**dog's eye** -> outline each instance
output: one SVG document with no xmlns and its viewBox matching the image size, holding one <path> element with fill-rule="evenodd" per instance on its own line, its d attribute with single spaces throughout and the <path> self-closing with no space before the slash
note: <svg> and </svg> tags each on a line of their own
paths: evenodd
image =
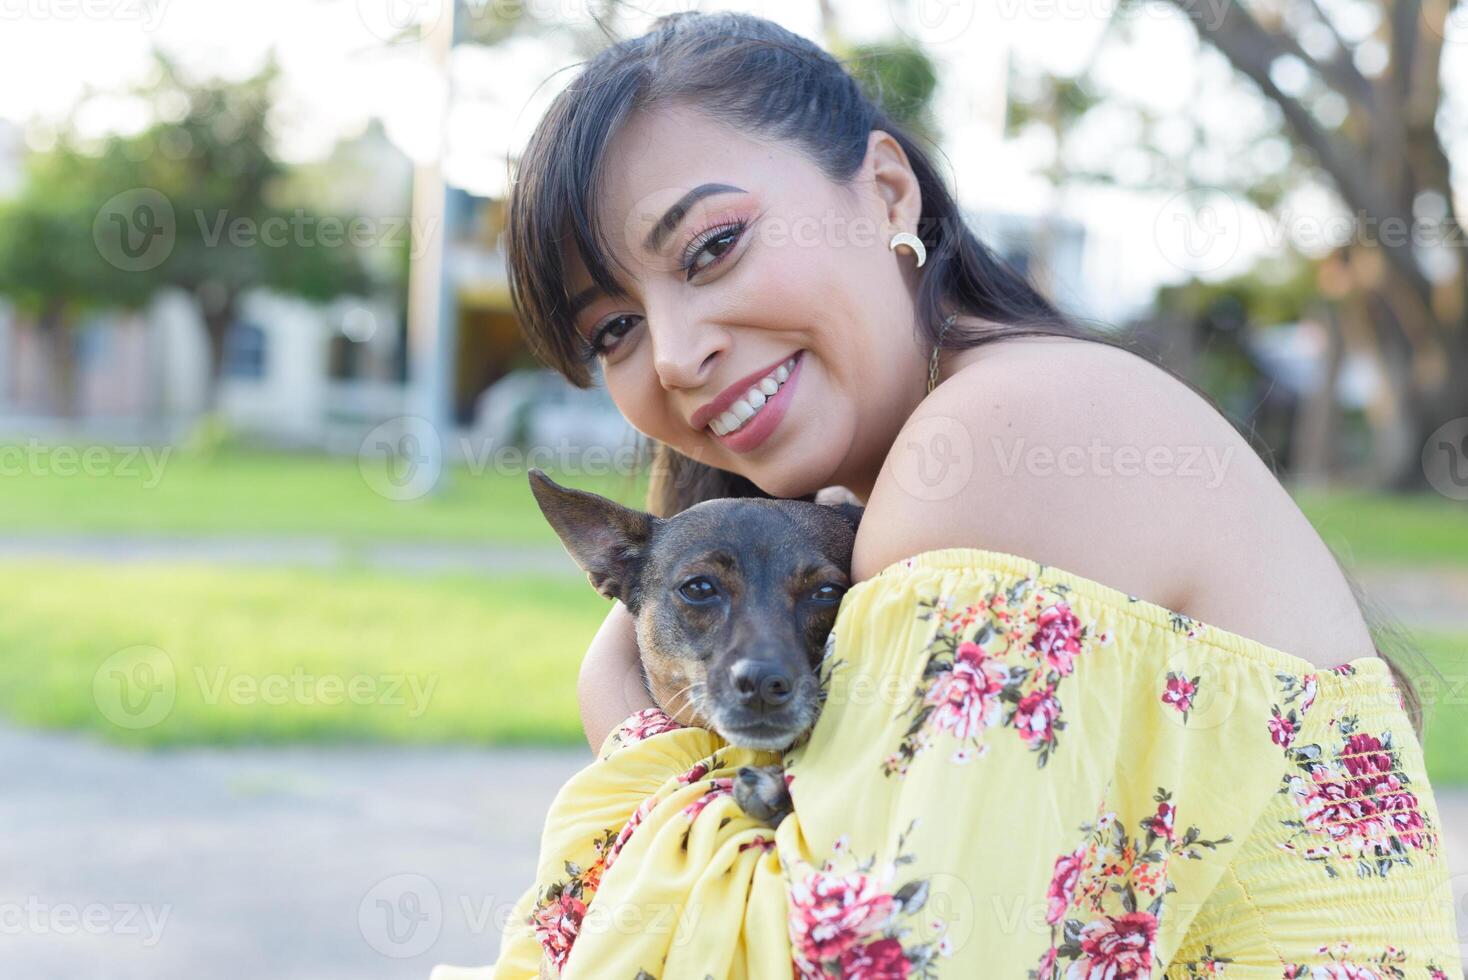
<svg viewBox="0 0 1468 980">
<path fill-rule="evenodd" d="M 839 601 L 844 591 L 840 586 L 829 584 L 825 584 L 818 587 L 813 593 L 811 597 L 813 600 L 823 602 L 834 602 Z"/>
<path fill-rule="evenodd" d="M 703 576 L 697 576 L 682 584 L 678 590 L 680 595 L 689 602 L 700 603 L 710 601 L 718 595 L 718 589 L 711 580 Z"/>
</svg>

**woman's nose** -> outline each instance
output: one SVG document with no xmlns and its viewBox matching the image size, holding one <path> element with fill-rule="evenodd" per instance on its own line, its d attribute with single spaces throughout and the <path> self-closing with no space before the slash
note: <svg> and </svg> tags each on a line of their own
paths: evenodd
<svg viewBox="0 0 1468 980">
<path fill-rule="evenodd" d="M 650 327 L 654 352 L 654 368 L 664 389 L 699 387 L 707 382 L 719 354 L 727 343 L 727 338 L 723 331 L 715 327 L 686 320 L 669 323 L 665 318 L 663 328 Z"/>
</svg>

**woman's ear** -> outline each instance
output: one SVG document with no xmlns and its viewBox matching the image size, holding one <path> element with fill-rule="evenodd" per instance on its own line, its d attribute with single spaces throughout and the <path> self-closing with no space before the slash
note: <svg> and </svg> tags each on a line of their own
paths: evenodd
<svg viewBox="0 0 1468 980">
<path fill-rule="evenodd" d="M 884 130 L 874 129 L 869 133 L 866 166 L 870 173 L 884 209 L 883 218 L 895 231 L 917 232 L 922 207 L 921 190 L 917 177 L 902 146 L 893 135 Z"/>
</svg>

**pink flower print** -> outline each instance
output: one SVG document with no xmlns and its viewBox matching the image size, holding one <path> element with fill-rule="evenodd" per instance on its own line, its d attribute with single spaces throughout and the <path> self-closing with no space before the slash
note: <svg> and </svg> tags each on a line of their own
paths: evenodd
<svg viewBox="0 0 1468 980">
<path fill-rule="evenodd" d="M 1083 844 L 1072 853 L 1061 855 L 1056 861 L 1047 895 L 1048 907 L 1046 921 L 1052 925 L 1060 921 L 1073 898 L 1074 892 L 1084 861 L 1087 848 Z M 1041 976 L 1045 976 L 1047 972 L 1042 969 Z"/>
<path fill-rule="evenodd" d="M 1175 807 L 1169 802 L 1159 802 L 1157 811 L 1150 823 L 1150 827 L 1153 833 L 1160 838 L 1171 841 L 1174 837 L 1174 829 Z"/>
<path fill-rule="evenodd" d="M 659 800 L 654 796 L 645 799 L 633 813 L 609 848 L 605 860 L 605 868 L 609 870 L 635 830 L 651 811 Z"/>
<path fill-rule="evenodd" d="M 1268 726 L 1273 742 L 1286 749 L 1291 746 L 1298 731 L 1298 726 L 1293 715 L 1284 715 L 1280 713 L 1278 706 L 1274 706 L 1272 716 L 1268 722 Z"/>
<path fill-rule="evenodd" d="M 805 962 L 816 964 L 839 960 L 866 936 L 881 929 L 898 909 L 895 899 L 870 877 L 860 874 L 846 876 L 816 871 L 792 885 L 790 891 L 790 921 L 793 944 Z"/>
<path fill-rule="evenodd" d="M 1166 689 L 1160 699 L 1182 713 L 1187 713 L 1192 705 L 1192 699 L 1197 689 L 1196 685 L 1184 676 L 1169 673 Z"/>
<path fill-rule="evenodd" d="M 1082 955 L 1071 967 L 1067 975 L 1068 980 L 1149 980 L 1151 973 L 1157 922 L 1154 916 L 1145 912 L 1131 912 L 1116 918 L 1108 917 L 1092 921 L 1082 928 L 1079 937 Z"/>
<path fill-rule="evenodd" d="M 1311 708 L 1316 697 L 1318 686 L 1316 673 L 1304 674 L 1302 691 L 1299 709 L 1302 716 Z"/>
<path fill-rule="evenodd" d="M 711 780 L 709 790 L 683 808 L 682 813 L 692 819 L 696 818 L 708 804 L 722 796 L 732 796 L 733 790 L 733 777 L 723 777 Z"/>
<path fill-rule="evenodd" d="M 867 944 L 850 948 L 841 960 L 841 977 L 845 980 L 903 980 L 909 975 L 910 967 L 899 939 L 885 938 Z"/>
<path fill-rule="evenodd" d="M 1348 737 L 1342 750 L 1342 760 L 1349 774 L 1359 777 L 1386 776 L 1391 774 L 1394 768 L 1390 751 L 1385 748 L 1377 737 L 1366 733 L 1357 733 Z"/>
<path fill-rule="evenodd" d="M 1062 676 L 1070 675 L 1074 668 L 1074 657 L 1081 652 L 1080 641 L 1081 623 L 1066 603 L 1060 602 L 1041 611 L 1037 620 L 1037 626 L 1030 645 Z"/>
<path fill-rule="evenodd" d="M 689 770 L 677 776 L 678 783 L 682 785 L 689 785 L 703 778 L 710 770 L 708 761 L 702 761 L 697 763 Z"/>
<path fill-rule="evenodd" d="M 1033 691 L 1019 700 L 1013 719 L 1015 727 L 1025 742 L 1049 743 L 1055 740 L 1054 725 L 1061 713 L 1061 705 L 1055 693 L 1056 688 L 1052 685 Z"/>
<path fill-rule="evenodd" d="M 623 741 L 627 743 L 637 742 L 657 734 L 685 727 L 674 720 L 658 707 L 649 707 L 633 714 L 623 726 Z"/>
<path fill-rule="evenodd" d="M 562 893 L 559 898 L 535 910 L 532 914 L 532 924 L 537 937 L 547 955 L 558 969 L 563 968 L 579 931 L 579 927 L 586 912 L 586 905 L 579 899 L 567 893 Z"/>
<path fill-rule="evenodd" d="M 947 730 L 960 739 L 975 736 L 998 720 L 1003 706 L 999 696 L 1008 677 L 1008 670 L 993 658 L 987 657 L 979 646 L 969 641 L 959 645 L 952 669 L 934 681 L 924 697 L 924 703 L 935 707 L 930 719 L 937 728 Z"/>
</svg>

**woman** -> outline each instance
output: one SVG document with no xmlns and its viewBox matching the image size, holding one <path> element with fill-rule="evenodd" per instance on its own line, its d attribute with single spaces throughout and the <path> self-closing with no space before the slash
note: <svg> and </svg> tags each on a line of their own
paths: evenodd
<svg viewBox="0 0 1468 980">
<path fill-rule="evenodd" d="M 666 515 L 708 497 L 757 494 L 804 499 L 841 487 L 865 505 L 851 576 L 822 669 L 829 698 L 810 738 L 785 753 L 746 751 L 664 715 L 635 681 L 637 649 L 626 610 L 615 607 L 586 657 L 579 690 L 587 738 L 599 757 L 564 786 L 548 817 L 537 881 L 514 908 L 492 977 L 827 977 L 1461 976 L 1444 855 L 1406 683 L 1395 681 L 1335 560 L 1261 460 L 1202 396 L 1143 358 L 1074 326 L 973 237 L 927 156 L 817 47 L 759 18 L 679 14 L 594 58 L 542 121 L 519 165 L 508 230 L 513 296 L 539 356 L 583 387 L 596 360 L 619 410 L 660 448 L 650 509 Z M 796 812 L 771 833 L 733 804 L 728 777 L 743 763 L 785 762 Z"/>
</svg>

